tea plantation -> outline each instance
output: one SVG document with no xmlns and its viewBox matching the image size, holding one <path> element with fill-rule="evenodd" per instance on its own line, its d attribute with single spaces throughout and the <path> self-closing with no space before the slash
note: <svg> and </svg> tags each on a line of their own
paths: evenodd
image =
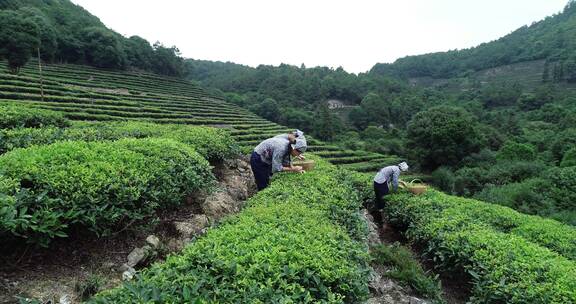
<svg viewBox="0 0 576 304">
<path fill-rule="evenodd" d="M 166 124 L 181 124 L 209 126 L 228 129 L 233 137 L 240 145 L 244 151 L 249 151 L 262 140 L 290 129 L 263 119 L 246 110 L 214 97 L 199 87 L 188 81 L 145 73 L 111 71 L 78 65 L 58 64 L 44 66 L 42 73 L 43 91 L 40 87 L 40 74 L 37 61 L 31 61 L 16 75 L 7 73 L 6 62 L 0 62 L 0 103 L 13 103 L 24 104 L 37 109 L 45 109 L 60 112 L 67 119 L 85 121 L 136 121 Z M 360 151 L 344 151 L 340 148 L 328 145 L 313 139 L 309 139 L 310 150 L 334 163 L 349 169 L 360 171 L 372 171 L 380 167 L 398 161 L 398 157 Z"/>
<path fill-rule="evenodd" d="M 78 228 L 91 231 L 95 235 L 108 235 L 127 222 L 148 218 L 160 210 L 178 205 L 192 192 L 211 188 L 215 181 L 210 164 L 249 151 L 261 140 L 290 130 L 212 96 L 191 82 L 142 73 L 124 73 L 72 65 L 49 65 L 44 68 L 41 91 L 39 74 L 33 61 L 17 75 L 0 72 L 0 237 L 44 246 Z M 304 175 L 276 174 L 270 187 L 250 198 L 242 212 L 228 218 L 180 252 L 144 270 L 133 280 L 114 289 L 102 291 L 92 299 L 91 303 L 357 303 L 367 300 L 370 263 L 366 242 L 367 228 L 358 211 L 364 202 L 372 199 L 372 173 L 364 173 L 398 161 L 399 157 L 342 149 L 310 138 L 309 142 L 317 164 L 317 169 Z M 576 303 L 576 229 L 555 221 L 522 214 L 506 207 L 447 195 L 431 189 L 425 195 L 417 196 L 401 191 L 390 196 L 386 211 L 390 223 L 420 247 L 438 271 L 462 273 L 470 282 L 472 303 Z M 0 71 L 7 69 L 2 62 Z"/>
<path fill-rule="evenodd" d="M 447 272 L 464 272 L 470 278 L 472 286 L 471 303 L 576 303 L 576 229 L 572 226 L 552 220 L 520 213 L 510 208 L 475 200 L 451 196 L 435 190 L 430 190 L 422 195 L 416 196 L 404 191 L 391 195 L 385 210 L 391 224 L 405 233 L 410 241 L 422 246 L 424 254 L 432 261 L 437 270 Z M 367 174 L 355 174 L 357 187 L 363 190 L 365 199 L 372 196 L 370 187 L 372 176 Z"/>
</svg>

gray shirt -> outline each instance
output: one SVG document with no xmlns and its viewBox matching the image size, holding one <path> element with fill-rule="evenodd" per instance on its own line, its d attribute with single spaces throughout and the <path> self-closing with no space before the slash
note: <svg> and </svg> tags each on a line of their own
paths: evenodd
<svg viewBox="0 0 576 304">
<path fill-rule="evenodd" d="M 276 137 L 270 138 L 263 141 L 253 150 L 259 154 L 263 162 L 272 165 L 272 173 L 279 172 L 283 170 L 283 166 L 290 166 L 290 156 L 289 151 L 290 143 L 287 137 L 282 137 L 278 136 Z"/>
<path fill-rule="evenodd" d="M 396 165 L 392 165 L 394 166 L 388 166 L 381 169 L 376 175 L 373 181 L 382 184 L 386 182 L 391 182 L 396 192 L 398 185 L 400 173 L 400 168 Z"/>
</svg>

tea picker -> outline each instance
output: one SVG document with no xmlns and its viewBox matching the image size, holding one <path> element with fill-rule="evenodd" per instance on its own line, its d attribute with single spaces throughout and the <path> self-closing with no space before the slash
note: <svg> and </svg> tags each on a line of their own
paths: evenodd
<svg viewBox="0 0 576 304">
<path fill-rule="evenodd" d="M 250 162 L 258 190 L 262 190 L 268 186 L 270 181 L 270 176 L 277 172 L 290 172 L 305 173 L 304 169 L 300 166 L 294 166 L 292 165 L 290 156 L 302 159 L 307 146 L 306 138 L 304 136 L 303 132 L 299 130 L 295 130 L 294 132 L 286 134 L 282 134 L 265 140 L 255 147 L 252 153 Z"/>
<path fill-rule="evenodd" d="M 399 177 L 401 172 L 407 171 L 409 167 L 406 162 L 402 162 L 397 165 L 388 166 L 381 169 L 376 175 L 374 179 L 374 186 L 376 209 L 379 210 L 383 209 L 385 206 L 385 202 L 383 197 L 389 193 L 389 187 L 388 183 L 391 183 L 394 191 L 397 191 L 399 182 Z"/>
</svg>

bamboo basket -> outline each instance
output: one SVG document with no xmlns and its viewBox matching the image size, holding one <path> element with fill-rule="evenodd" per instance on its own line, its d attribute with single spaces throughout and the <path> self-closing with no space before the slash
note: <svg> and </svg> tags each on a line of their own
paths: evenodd
<svg viewBox="0 0 576 304">
<path fill-rule="evenodd" d="M 303 161 L 294 161 L 293 164 L 295 166 L 301 166 L 306 171 L 311 171 L 314 169 L 315 165 L 315 161 L 313 160 L 305 160 Z"/>
<path fill-rule="evenodd" d="M 415 179 L 409 182 L 407 182 L 401 181 L 402 186 L 413 194 L 418 195 L 425 193 L 427 190 L 428 186 L 425 184 L 419 179 Z"/>
</svg>

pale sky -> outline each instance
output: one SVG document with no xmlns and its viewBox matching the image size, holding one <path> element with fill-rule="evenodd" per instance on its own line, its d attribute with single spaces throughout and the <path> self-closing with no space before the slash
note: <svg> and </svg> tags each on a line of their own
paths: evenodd
<svg viewBox="0 0 576 304">
<path fill-rule="evenodd" d="M 72 0 L 100 18 L 108 27 L 126 36 L 138 35 L 152 42 L 159 41 L 168 46 L 176 45 L 184 57 L 198 59 L 218 61 L 229 61 L 255 67 L 260 64 L 275 65 L 282 63 L 297 65 L 337 67 L 341 66 L 347 71 L 356 73 L 368 71 L 375 63 L 391 62 L 403 56 L 466 48 L 497 39 L 520 27 L 560 12 L 569 0 L 348 0 L 294 0 L 288 1 L 260 0 Z"/>
</svg>

